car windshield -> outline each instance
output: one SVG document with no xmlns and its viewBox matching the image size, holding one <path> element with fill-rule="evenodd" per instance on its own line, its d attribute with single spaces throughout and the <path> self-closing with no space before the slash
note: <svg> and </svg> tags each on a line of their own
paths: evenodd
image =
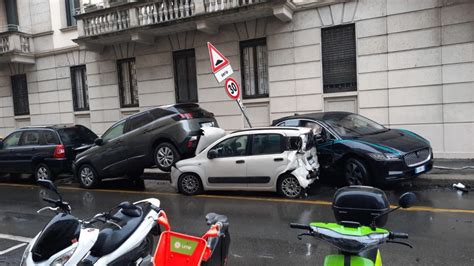
<svg viewBox="0 0 474 266">
<path fill-rule="evenodd" d="M 388 130 L 383 126 L 369 119 L 359 115 L 355 114 L 341 114 L 343 115 L 332 116 L 323 120 L 336 131 L 340 136 L 345 137 L 355 137 L 383 132 Z"/>
<path fill-rule="evenodd" d="M 65 145 L 82 145 L 93 144 L 95 139 L 97 138 L 97 135 L 93 133 L 93 132 L 86 128 L 81 126 L 76 126 L 74 127 L 58 129 L 58 132 L 61 137 L 62 140 Z"/>
</svg>

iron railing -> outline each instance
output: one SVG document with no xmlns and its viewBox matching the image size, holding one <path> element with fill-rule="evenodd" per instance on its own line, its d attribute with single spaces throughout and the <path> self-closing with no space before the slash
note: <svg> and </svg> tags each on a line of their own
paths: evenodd
<svg viewBox="0 0 474 266">
<path fill-rule="evenodd" d="M 251 5 L 269 1 L 267 0 L 150 0 L 145 2 L 124 2 L 123 4 L 114 6 L 101 6 L 94 10 L 86 9 L 77 10 L 78 14 L 76 18 L 78 22 L 79 37 L 87 37 L 139 27 L 149 25 L 157 24 L 192 17 L 201 14 L 211 13 L 244 6 Z"/>
</svg>

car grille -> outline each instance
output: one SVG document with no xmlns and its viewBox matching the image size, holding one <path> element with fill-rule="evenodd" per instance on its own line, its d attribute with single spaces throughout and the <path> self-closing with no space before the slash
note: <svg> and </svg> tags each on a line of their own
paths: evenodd
<svg viewBox="0 0 474 266">
<path fill-rule="evenodd" d="M 431 155 L 430 149 L 429 148 L 425 148 L 414 152 L 411 152 L 405 155 L 404 158 L 406 165 L 410 167 L 413 166 L 423 163 L 429 160 Z"/>
</svg>

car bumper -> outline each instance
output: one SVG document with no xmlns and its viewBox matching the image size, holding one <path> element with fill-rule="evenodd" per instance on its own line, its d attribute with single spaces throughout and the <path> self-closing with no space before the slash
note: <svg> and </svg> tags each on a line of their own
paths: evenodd
<svg viewBox="0 0 474 266">
<path fill-rule="evenodd" d="M 433 160 L 431 159 L 426 162 L 412 167 L 408 167 L 403 160 L 399 161 L 387 162 L 383 162 L 377 161 L 372 168 L 372 172 L 376 178 L 376 181 L 380 183 L 394 183 L 402 181 L 410 180 L 414 179 L 420 175 L 429 172 L 433 167 Z"/>
<path fill-rule="evenodd" d="M 179 177 L 180 177 L 183 172 L 182 172 L 179 170 L 174 166 L 171 169 L 170 178 L 172 187 L 177 191 L 178 189 L 178 185 L 177 185 Z"/>
<path fill-rule="evenodd" d="M 57 175 L 59 174 L 66 173 L 71 173 L 72 171 L 72 162 L 66 158 L 48 158 L 44 160 L 46 161 L 45 162 L 53 173 Z"/>
</svg>

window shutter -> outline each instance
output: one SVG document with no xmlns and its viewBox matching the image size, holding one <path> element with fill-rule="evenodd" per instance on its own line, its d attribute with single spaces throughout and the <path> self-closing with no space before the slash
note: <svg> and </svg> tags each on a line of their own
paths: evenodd
<svg viewBox="0 0 474 266">
<path fill-rule="evenodd" d="M 322 29 L 322 55 L 323 73 L 324 93 L 355 91 L 357 90 L 356 52 L 355 37 L 355 27 L 353 23 L 349 25 L 345 25 L 327 28 Z"/>
</svg>

